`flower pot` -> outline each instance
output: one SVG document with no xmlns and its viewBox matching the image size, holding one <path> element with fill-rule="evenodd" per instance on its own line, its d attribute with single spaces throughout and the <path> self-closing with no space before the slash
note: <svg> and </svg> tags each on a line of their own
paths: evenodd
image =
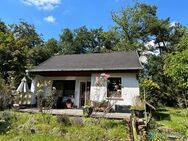
<svg viewBox="0 0 188 141">
<path fill-rule="evenodd" d="M 93 111 L 93 107 L 83 107 L 83 114 L 85 117 L 89 117 L 92 113 Z"/>
</svg>

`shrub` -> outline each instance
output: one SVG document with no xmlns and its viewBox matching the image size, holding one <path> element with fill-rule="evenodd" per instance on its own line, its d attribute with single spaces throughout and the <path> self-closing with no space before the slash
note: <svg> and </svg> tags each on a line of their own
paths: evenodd
<svg viewBox="0 0 188 141">
<path fill-rule="evenodd" d="M 93 126 L 97 124 L 98 120 L 94 118 L 84 118 L 83 121 L 84 126 Z"/>
<path fill-rule="evenodd" d="M 11 107 L 13 103 L 13 98 L 12 91 L 10 86 L 6 85 L 7 86 L 3 86 L 1 90 L 0 88 L 0 109 L 3 110 Z"/>
<path fill-rule="evenodd" d="M 83 118 L 81 117 L 75 117 L 71 119 L 71 124 L 74 126 L 83 126 L 84 125 L 83 120 Z"/>
<path fill-rule="evenodd" d="M 57 118 L 57 123 L 65 125 L 65 126 L 70 125 L 71 125 L 70 118 L 69 120 L 68 116 L 64 115 L 58 115 Z"/>
<path fill-rule="evenodd" d="M 10 111 L 4 111 L 0 113 L 0 133 L 4 133 L 8 131 L 11 127 L 11 125 L 15 120 L 16 122 L 17 117 L 15 113 L 14 115 L 14 112 Z"/>
<path fill-rule="evenodd" d="M 188 128 L 186 131 L 186 136 L 188 139 Z"/>
<path fill-rule="evenodd" d="M 42 113 L 43 124 L 44 123 L 50 124 L 52 117 L 52 115 L 47 113 Z"/>
<path fill-rule="evenodd" d="M 10 121 L 11 119 L 15 119 L 16 118 L 16 114 L 12 111 L 4 111 L 0 113 L 0 120 Z"/>
<path fill-rule="evenodd" d="M 38 124 L 37 123 L 36 128 L 38 132 L 38 133 L 43 134 L 48 134 L 51 129 L 52 128 L 50 124 Z"/>
<path fill-rule="evenodd" d="M 51 131 L 50 129 L 48 133 L 51 135 L 56 136 L 61 136 L 62 134 L 62 130 L 60 128 L 56 127 L 52 128 Z"/>
<path fill-rule="evenodd" d="M 29 134 L 32 133 L 36 133 L 37 129 L 35 125 L 36 123 L 35 119 L 32 117 L 30 118 L 29 118 L 27 122 L 24 124 L 19 125 L 16 129 L 17 129 L 18 132 L 23 133 Z"/>
</svg>

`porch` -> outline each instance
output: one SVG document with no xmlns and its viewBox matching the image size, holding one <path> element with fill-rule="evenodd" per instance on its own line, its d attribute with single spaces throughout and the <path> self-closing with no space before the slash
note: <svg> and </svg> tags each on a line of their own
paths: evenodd
<svg viewBox="0 0 188 141">
<path fill-rule="evenodd" d="M 54 98 L 55 102 L 53 106 L 53 108 L 58 109 L 63 109 L 68 108 L 66 104 L 67 102 L 72 104 L 71 108 L 81 108 L 83 105 L 84 107 L 86 96 L 88 100 L 90 96 L 91 78 L 91 76 L 76 76 L 78 75 L 72 76 L 44 76 L 36 75 L 32 82 L 31 91 L 32 93 L 33 91 L 32 100 L 32 105 L 36 105 L 37 102 L 36 97 L 36 89 L 38 81 L 40 81 L 40 80 L 49 82 L 49 83 L 44 89 L 44 100 L 50 92 L 51 94 L 52 92 L 52 91 L 55 87 L 55 91 Z"/>
<path fill-rule="evenodd" d="M 82 117 L 83 115 L 83 110 L 81 109 L 53 109 L 51 110 L 43 110 L 43 113 L 49 113 L 55 115 L 65 115 L 69 116 Z M 91 116 L 92 117 L 97 118 L 104 117 L 102 118 L 115 119 L 121 120 L 125 119 L 129 120 L 130 118 L 130 113 L 108 113 L 104 114 L 103 112 L 93 112 Z M 20 109 L 20 112 L 37 113 L 39 113 L 39 110 L 35 108 L 30 108 L 32 109 Z"/>
</svg>

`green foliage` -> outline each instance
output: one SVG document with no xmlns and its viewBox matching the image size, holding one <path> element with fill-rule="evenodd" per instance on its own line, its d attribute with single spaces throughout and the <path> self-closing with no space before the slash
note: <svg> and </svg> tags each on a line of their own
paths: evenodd
<svg viewBox="0 0 188 141">
<path fill-rule="evenodd" d="M 147 37 L 150 33 L 152 31 L 150 31 L 153 25 L 148 23 L 156 23 L 157 18 L 156 15 L 156 7 L 154 6 L 147 5 L 145 4 L 137 3 L 132 7 L 128 7 L 124 9 L 119 13 L 113 13 L 113 17 L 112 15 L 113 20 L 117 23 L 119 29 L 123 37 L 123 40 L 120 45 L 123 47 L 125 46 L 125 48 L 129 50 L 129 49 L 134 50 L 136 46 L 137 46 L 141 43 L 138 42 L 138 38 L 139 39 L 147 40 L 148 37 Z"/>
<path fill-rule="evenodd" d="M 0 89 L 2 89 L 5 83 L 3 78 L 2 77 L 0 73 Z"/>
<path fill-rule="evenodd" d="M 188 33 L 186 30 L 186 34 L 185 32 L 184 36 L 181 37 L 177 45 L 177 50 L 175 51 L 181 51 L 179 52 L 186 50 L 188 47 Z"/>
<path fill-rule="evenodd" d="M 152 79 L 146 79 L 148 80 L 143 80 L 141 84 L 141 87 L 145 87 L 147 89 L 151 90 L 151 91 L 156 89 L 160 89 L 159 85 L 151 80 Z"/>
<path fill-rule="evenodd" d="M 155 49 L 160 49 L 160 51 L 167 51 L 168 46 L 167 42 L 169 42 L 173 41 L 173 45 L 179 38 L 179 36 L 182 36 L 183 30 L 180 32 L 179 28 L 183 28 L 181 25 L 177 24 L 175 26 L 171 26 L 170 24 L 170 20 L 169 18 L 163 19 L 159 19 L 157 16 L 157 7 L 152 5 L 148 5 L 143 3 L 135 3 L 135 5 L 131 7 L 127 7 L 121 11 L 113 13 L 112 17 L 113 19 L 117 24 L 117 30 L 121 36 L 121 41 L 116 45 L 117 50 L 133 50 L 138 49 L 145 50 L 149 49 L 144 45 L 153 40 L 158 47 Z"/>
<path fill-rule="evenodd" d="M 188 139 L 188 129 L 186 132 L 186 136 Z"/>
<path fill-rule="evenodd" d="M 188 87 L 188 59 L 187 61 L 188 55 L 188 46 L 186 46 L 186 49 L 181 52 L 178 52 L 171 54 L 166 55 L 164 69 L 165 69 L 165 73 L 173 79 L 176 84 L 180 87 L 187 89 Z"/>
<path fill-rule="evenodd" d="M 51 39 L 47 39 L 49 40 L 45 43 L 45 47 L 44 48 L 49 52 L 49 56 L 51 56 L 55 54 L 56 53 L 57 53 L 61 52 L 61 48 L 59 44 L 56 39 L 52 38 Z"/>
<path fill-rule="evenodd" d="M 82 117 L 74 117 L 70 119 L 71 124 L 75 126 L 84 126 L 84 122 Z"/>
<path fill-rule="evenodd" d="M 180 93 L 178 89 L 177 84 L 173 82 L 172 77 L 167 76 L 165 73 L 164 67 L 165 63 L 165 56 L 163 55 L 149 55 L 148 58 L 148 63 L 144 65 L 144 69 L 141 74 L 140 78 L 141 90 L 141 94 L 143 95 L 144 91 L 143 93 L 144 88 L 142 86 L 143 81 L 149 79 L 150 79 L 159 86 L 160 89 L 151 89 L 146 88 L 146 97 L 148 97 L 148 99 L 147 100 L 154 104 L 160 104 L 165 105 L 176 106 L 178 102 L 177 99 L 178 101 L 177 97 Z"/>
<path fill-rule="evenodd" d="M 57 118 L 57 123 L 61 124 L 66 126 L 71 125 L 70 118 L 69 120 L 68 116 L 64 115 L 58 115 Z"/>
<path fill-rule="evenodd" d="M 13 102 L 13 97 L 11 89 L 11 87 L 7 85 L 6 85 L 1 88 L 3 89 L 0 89 L 0 110 L 3 110 L 11 107 Z"/>
<path fill-rule="evenodd" d="M 17 80 L 15 84 L 17 86 L 20 82 L 21 78 L 25 75 L 25 70 L 33 67 L 44 61 L 56 53 L 60 52 L 62 50 L 61 49 L 58 43 L 55 39 L 49 39 L 45 44 L 41 36 L 37 33 L 34 25 L 30 24 L 23 20 L 21 20 L 19 24 L 12 24 L 11 26 L 7 26 L 4 22 L 0 21 L 0 62 L 1 66 L 0 68 L 0 72 L 7 83 L 8 81 L 8 77 L 10 77 L 9 71 L 13 72 L 12 74 L 15 78 Z"/>
<path fill-rule="evenodd" d="M 30 47 L 28 48 L 32 48 L 38 45 L 40 45 L 44 42 L 43 41 L 40 35 L 37 33 L 34 25 L 30 24 L 27 22 L 23 20 L 21 20 L 19 24 L 13 24 L 9 27 L 12 27 L 10 28 L 16 40 L 16 41 L 20 42 L 20 45 Z"/>
<path fill-rule="evenodd" d="M 17 118 L 15 114 L 11 111 L 4 111 L 0 113 L 0 134 L 5 133 L 9 131 L 11 127 L 13 122 L 16 120 L 17 120 Z"/>
<path fill-rule="evenodd" d="M 149 79 L 145 79 L 141 80 L 140 85 L 140 87 L 142 91 L 141 95 L 143 100 L 144 96 L 144 92 L 145 94 L 146 101 L 147 101 L 153 105 L 157 105 L 158 104 L 158 100 L 159 100 L 161 96 L 159 91 L 160 89 L 160 85 L 159 87 L 158 83 L 154 82 L 150 77 Z"/>
<path fill-rule="evenodd" d="M 17 131 L 21 133 L 30 134 L 35 133 L 37 129 L 36 128 L 35 126 L 36 122 L 34 118 L 32 117 L 30 117 L 26 123 L 19 125 L 18 126 L 16 129 Z"/>
<path fill-rule="evenodd" d="M 101 28 L 96 29 L 92 29 L 90 30 L 83 26 L 72 31 L 69 29 L 64 29 L 61 35 L 60 36 L 60 42 L 63 48 L 63 54 L 79 54 L 86 53 L 105 52 L 109 52 L 113 50 L 113 48 L 118 41 L 118 37 L 116 32 L 112 29 L 110 31 L 106 32 Z"/>
</svg>

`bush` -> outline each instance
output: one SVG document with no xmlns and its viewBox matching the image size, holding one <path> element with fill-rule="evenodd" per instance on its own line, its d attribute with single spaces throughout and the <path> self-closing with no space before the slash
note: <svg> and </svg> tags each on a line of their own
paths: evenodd
<svg viewBox="0 0 188 141">
<path fill-rule="evenodd" d="M 188 139 L 188 128 L 186 131 L 186 136 Z"/>
<path fill-rule="evenodd" d="M 83 118 L 81 117 L 73 117 L 71 120 L 71 124 L 74 126 L 83 126 L 84 125 L 83 120 Z"/>
<path fill-rule="evenodd" d="M 94 118 L 84 118 L 83 120 L 84 126 L 93 126 L 97 124 L 98 120 Z"/>
<path fill-rule="evenodd" d="M 0 113 L 0 133 L 4 133 L 8 131 L 11 127 L 11 125 L 17 118 L 15 114 L 11 111 L 4 111 Z"/>
<path fill-rule="evenodd" d="M 56 136 L 62 136 L 62 130 L 60 128 L 56 127 L 52 128 L 51 131 L 50 129 L 48 133 L 51 135 Z"/>
<path fill-rule="evenodd" d="M 36 133 L 37 129 L 35 125 L 36 123 L 35 119 L 32 117 L 31 116 L 25 124 L 20 125 L 16 128 L 18 132 L 23 133 L 24 133 L 28 134 L 33 133 L 31 134 Z"/>
<path fill-rule="evenodd" d="M 52 128 L 50 124 L 38 124 L 37 123 L 36 128 L 38 132 L 38 133 L 43 134 L 48 134 L 51 129 Z"/>
<path fill-rule="evenodd" d="M 70 118 L 69 120 L 68 116 L 64 115 L 58 115 L 57 118 L 57 123 L 65 125 L 65 126 L 70 125 L 71 125 Z"/>
<path fill-rule="evenodd" d="M 12 93 L 11 87 L 7 85 L 8 86 L 3 86 L 1 90 L 0 88 L 0 110 L 3 110 L 11 107 L 13 103 L 13 98 L 14 100 Z"/>
<path fill-rule="evenodd" d="M 15 119 L 16 118 L 16 114 L 12 111 L 4 111 L 0 113 L 0 120 L 10 121 L 11 119 Z"/>
</svg>

